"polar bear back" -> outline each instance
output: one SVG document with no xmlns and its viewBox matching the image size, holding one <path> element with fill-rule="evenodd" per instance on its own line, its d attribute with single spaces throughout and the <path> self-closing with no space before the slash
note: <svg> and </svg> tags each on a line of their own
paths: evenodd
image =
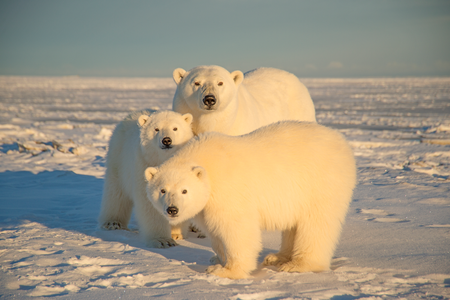
<svg viewBox="0 0 450 300">
<path fill-rule="evenodd" d="M 261 111 L 267 111 L 266 119 L 268 124 L 282 120 L 294 120 L 316 122 L 314 105 L 307 88 L 296 76 L 283 70 L 272 68 L 258 68 L 258 69 L 246 72 L 243 83 L 243 87 L 253 95 L 256 103 L 270 109 Z M 280 100 L 285 101 L 285 105 L 279 105 Z"/>
</svg>

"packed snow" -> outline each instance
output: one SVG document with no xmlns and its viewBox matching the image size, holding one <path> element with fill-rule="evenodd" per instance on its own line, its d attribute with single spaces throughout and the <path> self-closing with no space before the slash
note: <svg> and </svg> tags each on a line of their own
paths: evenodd
<svg viewBox="0 0 450 300">
<path fill-rule="evenodd" d="M 358 182 L 330 273 L 281 273 L 272 268 L 258 268 L 249 279 L 231 280 L 205 274 L 212 253 L 209 238 L 200 238 L 193 232 L 176 247 L 165 249 L 148 249 L 138 236 L 136 222 L 132 219 L 130 231 L 106 231 L 98 228 L 97 219 L 100 206 L 108 141 L 116 124 L 131 111 L 147 108 L 170 109 L 175 88 L 171 78 L 0 77 L 0 299 L 27 299 L 31 297 L 54 297 L 58 299 L 131 299 L 155 297 L 162 299 L 319 299 L 450 299 L 450 78 L 306 79 L 301 79 L 309 89 L 316 107 L 318 123 L 338 129 L 348 138 L 357 160 Z M 259 259 L 279 248 L 280 232 L 264 232 L 264 248 Z"/>
</svg>

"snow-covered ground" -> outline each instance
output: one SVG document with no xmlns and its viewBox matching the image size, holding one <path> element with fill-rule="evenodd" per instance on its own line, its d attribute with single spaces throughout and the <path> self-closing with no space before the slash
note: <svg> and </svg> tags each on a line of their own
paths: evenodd
<svg viewBox="0 0 450 300">
<path fill-rule="evenodd" d="M 138 239 L 136 231 L 103 231 L 98 229 L 96 221 L 101 199 L 107 144 L 113 128 L 129 111 L 147 108 L 170 109 L 175 86 L 170 78 L 152 78 L 0 77 L 0 299 L 11 299 L 52 296 L 58 299 L 135 299 L 154 297 L 162 299 L 389 299 L 394 298 L 417 299 L 445 299 L 450 297 L 450 78 L 348 79 L 302 79 L 309 89 L 316 106 L 319 123 L 336 128 L 346 135 L 354 150 L 358 167 L 358 183 L 330 273 L 283 274 L 267 268 L 257 270 L 250 279 L 232 281 L 205 274 L 212 251 L 208 239 L 198 239 L 194 233 L 176 247 L 168 249 L 149 249 Z M 265 232 L 262 256 L 277 250 L 280 240 L 279 232 Z M 133 220 L 131 227 L 138 228 Z"/>
</svg>

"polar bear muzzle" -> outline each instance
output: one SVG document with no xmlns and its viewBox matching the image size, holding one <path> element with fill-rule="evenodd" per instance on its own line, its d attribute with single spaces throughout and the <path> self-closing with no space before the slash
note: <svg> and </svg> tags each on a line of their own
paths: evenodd
<svg viewBox="0 0 450 300">
<path fill-rule="evenodd" d="M 217 101 L 215 96 L 212 94 L 208 94 L 203 98 L 203 102 L 206 106 L 207 111 L 208 110 L 212 110 Z"/>
<path fill-rule="evenodd" d="M 169 137 L 164 137 L 161 142 L 162 143 L 162 147 L 160 148 L 165 149 L 169 149 L 173 147 L 171 147 L 172 141 L 173 140 Z"/>
<path fill-rule="evenodd" d="M 172 217 L 175 217 L 178 213 L 179 210 L 178 209 L 176 206 L 169 206 L 166 211 L 167 211 L 168 215 Z"/>
</svg>

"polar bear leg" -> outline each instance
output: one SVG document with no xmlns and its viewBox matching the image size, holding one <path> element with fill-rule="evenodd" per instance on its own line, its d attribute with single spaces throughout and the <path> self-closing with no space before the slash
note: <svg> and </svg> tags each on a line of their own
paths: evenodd
<svg viewBox="0 0 450 300">
<path fill-rule="evenodd" d="M 222 242 L 217 236 L 211 235 L 210 238 L 211 238 L 211 242 L 212 248 L 216 255 L 210 258 L 210 262 L 212 265 L 219 264 L 223 266 L 225 265 L 226 261 L 225 255 Z"/>
<path fill-rule="evenodd" d="M 138 198 L 135 204 L 136 208 L 135 213 L 139 228 L 139 232 L 148 247 L 153 248 L 166 248 L 178 245 L 173 239 L 171 235 L 171 230 L 168 222 L 153 206 L 147 199 L 143 192 Z"/>
<path fill-rule="evenodd" d="M 188 232 L 190 223 L 188 220 L 177 225 L 171 226 L 171 235 L 172 239 L 177 240 L 186 239 L 187 237 Z"/>
<path fill-rule="evenodd" d="M 303 224 L 298 225 L 294 235 L 289 235 L 290 241 L 286 238 L 286 243 L 290 242 L 292 245 L 292 250 L 289 261 L 279 264 L 279 271 L 290 272 L 319 272 L 329 270 L 331 260 L 340 231 L 340 226 L 339 222 L 333 222 L 333 220 L 328 220 L 327 226 L 311 220 L 307 227 Z"/>
<path fill-rule="evenodd" d="M 117 177 L 107 170 L 101 207 L 101 210 L 99 218 L 99 223 L 102 228 L 110 230 L 121 229 L 126 229 L 132 213 L 133 203 L 131 199 L 123 193 L 121 186 Z"/>
<path fill-rule="evenodd" d="M 233 279 L 247 278 L 252 270 L 256 269 L 258 254 L 262 247 L 261 244 L 261 233 L 258 222 L 254 222 L 255 226 L 246 228 L 240 224 L 234 228 L 226 228 L 220 236 L 222 237 L 220 241 L 213 242 L 216 246 L 217 250 L 219 243 L 222 243 L 224 250 L 223 251 L 226 257 L 225 265 L 218 264 L 208 267 L 206 271 L 207 273 L 222 277 Z M 220 255 L 218 255 L 221 261 Z"/>
<path fill-rule="evenodd" d="M 295 239 L 296 231 L 297 231 L 295 226 L 294 228 L 282 231 L 282 238 L 280 251 L 277 253 L 272 253 L 266 256 L 263 262 L 263 265 L 271 265 L 278 266 L 291 260 L 291 256 L 293 251 L 293 245 L 294 247 L 293 240 Z"/>
</svg>

